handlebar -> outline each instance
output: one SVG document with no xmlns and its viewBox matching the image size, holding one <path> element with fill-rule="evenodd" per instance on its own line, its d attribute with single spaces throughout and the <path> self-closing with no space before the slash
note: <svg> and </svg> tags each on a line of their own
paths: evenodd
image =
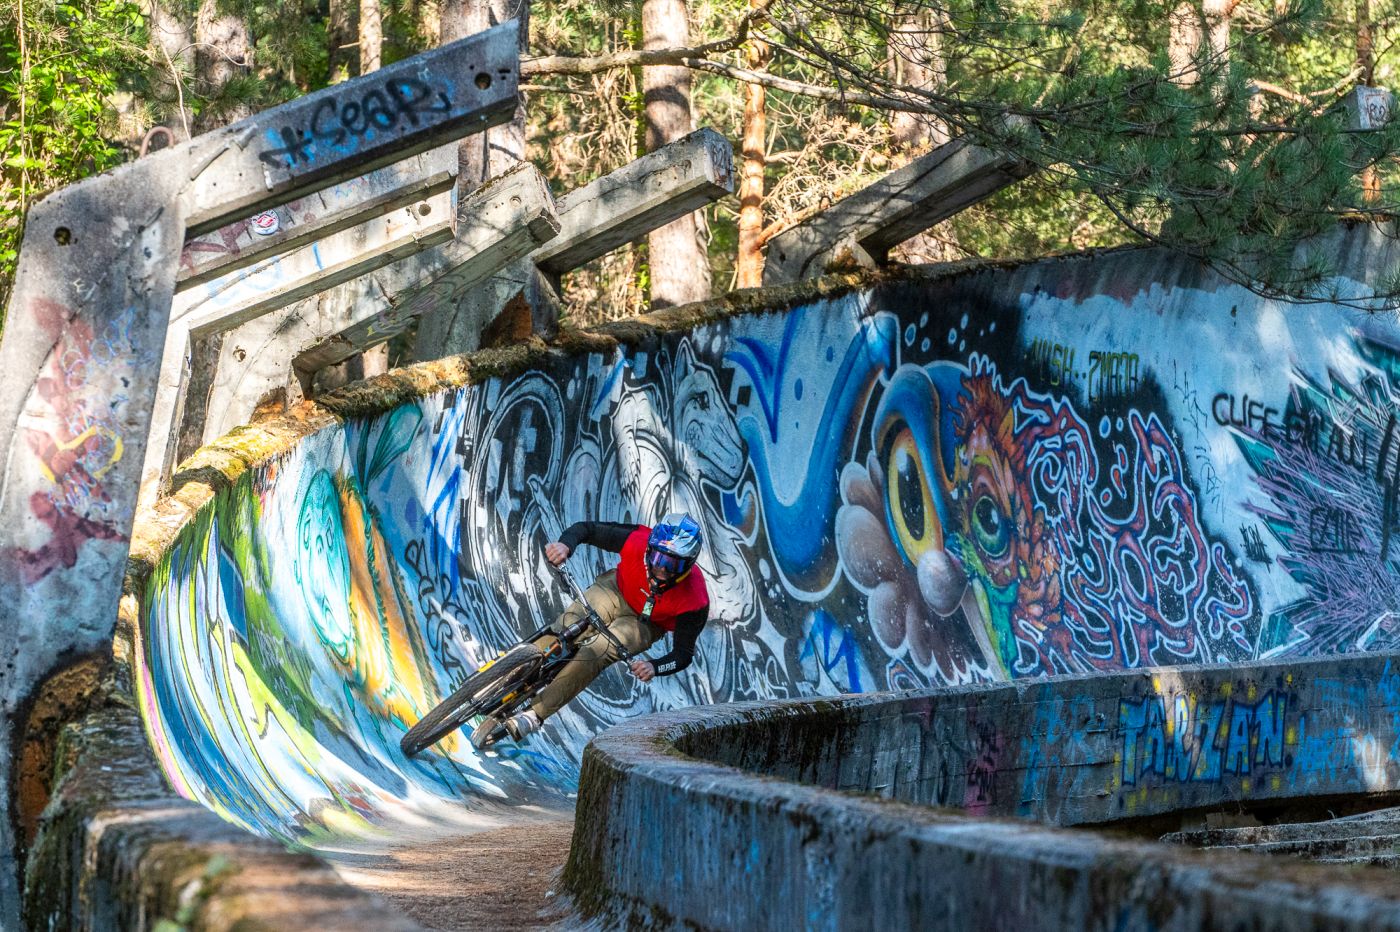
<svg viewBox="0 0 1400 932">
<path fill-rule="evenodd" d="M 574 593 L 577 600 L 585 607 L 585 618 L 561 633 L 563 639 L 570 641 L 576 638 L 589 626 L 593 627 L 618 650 L 622 660 L 630 662 L 635 657 L 605 625 L 587 598 L 586 593 L 567 570 L 562 566 L 557 566 L 546 559 L 546 562 L 557 575 L 563 578 Z"/>
</svg>

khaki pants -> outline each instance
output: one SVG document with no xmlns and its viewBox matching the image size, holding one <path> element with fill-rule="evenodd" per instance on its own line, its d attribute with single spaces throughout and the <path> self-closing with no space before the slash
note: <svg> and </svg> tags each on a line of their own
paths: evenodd
<svg viewBox="0 0 1400 932">
<path fill-rule="evenodd" d="M 603 636 L 590 631 L 585 635 L 577 653 L 565 665 L 557 677 L 537 695 L 531 707 L 542 720 L 552 715 L 585 689 L 600 673 L 620 657 L 615 646 Z M 642 621 L 625 601 L 617 585 L 615 570 L 600 575 L 585 593 L 589 603 L 612 634 L 634 655 L 644 651 L 665 635 L 664 631 L 651 623 Z M 557 634 L 585 617 L 586 611 L 581 602 L 575 601 L 549 627 Z"/>
</svg>

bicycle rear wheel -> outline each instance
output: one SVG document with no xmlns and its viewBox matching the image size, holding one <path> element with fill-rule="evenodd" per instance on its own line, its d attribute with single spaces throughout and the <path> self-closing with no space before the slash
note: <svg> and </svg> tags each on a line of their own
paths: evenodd
<svg viewBox="0 0 1400 932">
<path fill-rule="evenodd" d="M 433 744 L 464 724 L 475 715 L 493 708 L 512 692 L 517 690 L 537 672 L 543 661 L 543 651 L 532 642 L 517 645 L 494 662 L 472 674 L 461 686 L 408 730 L 401 740 L 400 747 L 405 755 L 412 756 Z"/>
</svg>

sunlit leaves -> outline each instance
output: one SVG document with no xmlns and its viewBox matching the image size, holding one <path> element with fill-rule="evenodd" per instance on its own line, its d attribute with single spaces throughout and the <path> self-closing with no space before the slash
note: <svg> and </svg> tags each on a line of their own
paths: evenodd
<svg viewBox="0 0 1400 932">
<path fill-rule="evenodd" d="M 6 153 L 0 168 L 0 307 L 8 293 L 25 207 L 34 197 L 60 185 L 116 164 L 123 155 L 110 139 L 114 114 L 110 101 L 133 72 L 143 66 L 144 20 L 136 3 L 125 0 L 25 0 L 22 22 L 17 4 L 0 15 L 0 153 Z"/>
</svg>

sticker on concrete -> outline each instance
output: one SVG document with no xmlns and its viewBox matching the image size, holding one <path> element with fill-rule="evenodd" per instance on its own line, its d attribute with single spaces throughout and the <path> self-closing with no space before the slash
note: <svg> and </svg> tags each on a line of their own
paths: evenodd
<svg viewBox="0 0 1400 932">
<path fill-rule="evenodd" d="M 251 225 L 254 232 L 259 235 L 266 236 L 277 233 L 280 228 L 280 221 L 276 212 L 271 210 L 260 213 L 251 219 Z"/>
</svg>

